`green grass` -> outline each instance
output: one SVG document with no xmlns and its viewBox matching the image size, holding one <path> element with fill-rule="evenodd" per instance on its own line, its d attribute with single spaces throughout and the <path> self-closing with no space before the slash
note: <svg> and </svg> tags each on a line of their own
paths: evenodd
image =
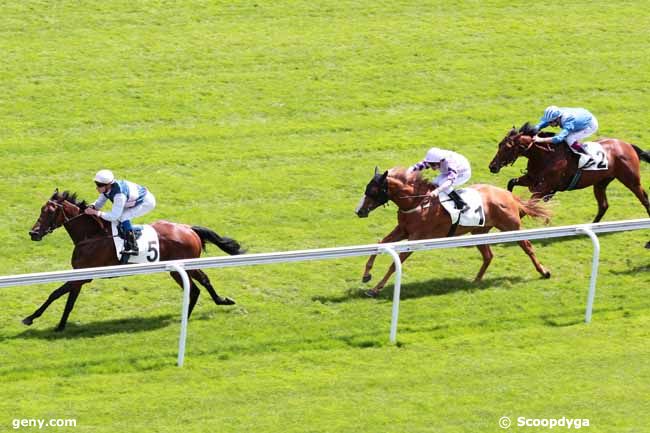
<svg viewBox="0 0 650 433">
<path fill-rule="evenodd" d="M 479 2 L 123 2 L 4 2 L 0 16 L 0 240 L 0 275 L 68 269 L 72 244 L 64 231 L 56 231 L 39 243 L 29 241 L 28 231 L 54 187 L 75 191 L 84 199 L 95 199 L 92 177 L 99 168 L 111 168 L 120 177 L 146 184 L 158 198 L 158 208 L 146 217 L 203 225 L 239 240 L 253 253 L 374 243 L 395 225 L 395 206 L 377 210 L 365 221 L 352 213 L 374 169 L 415 163 L 433 144 L 465 153 L 473 165 L 473 181 L 504 185 L 524 168 L 523 160 L 494 176 L 486 169 L 498 143 L 512 125 L 537 119 L 546 105 L 586 106 L 600 118 L 599 136 L 617 136 L 649 150 L 647 75 L 650 65 L 645 2 L 580 2 L 547 8 L 538 3 L 494 1 Z M 98 280 L 84 287 L 64 334 L 54 334 L 65 300 L 58 301 L 29 329 L 20 324 L 57 286 L 53 284 L 2 289 L 0 319 L 0 431 L 11 431 L 13 418 L 75 418 L 78 432 L 492 432 L 501 416 L 537 418 L 589 418 L 592 432 L 643 432 L 649 423 L 650 255 L 642 247 L 649 235 L 641 231 L 601 236 L 602 250 L 593 324 L 582 324 L 591 262 L 591 245 L 587 237 L 534 243 L 539 258 L 553 273 L 551 280 L 540 280 L 525 254 L 515 245 L 496 246 L 495 258 L 482 284 L 471 283 L 481 261 L 474 247 L 416 253 L 405 263 L 397 346 L 388 344 L 392 283 L 377 301 L 362 297 L 363 258 L 207 271 L 219 293 L 237 299 L 236 307 L 216 307 L 204 291 L 190 322 L 186 366 L 175 368 L 181 293 L 167 275 Z M 597 211 L 591 190 L 559 194 L 553 201 L 553 226 L 590 222 Z M 607 221 L 646 217 L 643 208 L 620 183 L 610 185 Z M 374 272 L 376 282 L 391 260 L 379 257 Z M 647 188 L 650 165 L 643 165 L 642 179 Z M 541 227 L 539 222 L 524 220 L 526 228 Z"/>
</svg>

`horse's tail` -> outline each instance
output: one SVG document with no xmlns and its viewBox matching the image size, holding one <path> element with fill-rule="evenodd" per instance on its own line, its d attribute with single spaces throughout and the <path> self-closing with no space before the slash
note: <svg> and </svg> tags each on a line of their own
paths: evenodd
<svg viewBox="0 0 650 433">
<path fill-rule="evenodd" d="M 650 151 L 644 151 L 637 146 L 633 144 L 632 145 L 640 160 L 650 163 Z"/>
<path fill-rule="evenodd" d="M 544 223 L 548 223 L 552 215 L 552 211 L 548 207 L 543 205 L 540 199 L 530 199 L 525 201 L 518 197 L 513 195 L 513 196 L 517 202 L 519 209 L 520 218 L 527 215 L 533 218 L 543 219 Z"/>
<path fill-rule="evenodd" d="M 201 240 L 203 250 L 205 251 L 206 240 L 218 246 L 222 250 L 230 255 L 238 255 L 246 252 L 236 240 L 226 237 L 219 236 L 217 233 L 207 228 L 199 226 L 191 226 L 192 230 L 197 233 Z"/>
</svg>

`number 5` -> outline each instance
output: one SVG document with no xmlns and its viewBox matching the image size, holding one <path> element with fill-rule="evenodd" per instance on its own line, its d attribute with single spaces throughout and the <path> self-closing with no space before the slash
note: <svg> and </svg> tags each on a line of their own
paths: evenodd
<svg viewBox="0 0 650 433">
<path fill-rule="evenodd" d="M 159 254 L 157 246 L 157 241 L 149 241 L 148 245 L 148 249 L 147 251 L 148 253 L 146 257 L 149 262 L 155 262 L 158 258 Z M 153 257 L 149 257 L 151 252 L 153 252 Z"/>
</svg>

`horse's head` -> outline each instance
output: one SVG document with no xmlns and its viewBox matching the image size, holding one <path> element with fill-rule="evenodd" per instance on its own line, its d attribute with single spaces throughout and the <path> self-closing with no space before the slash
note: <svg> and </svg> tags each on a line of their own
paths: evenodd
<svg viewBox="0 0 650 433">
<path fill-rule="evenodd" d="M 380 174 L 378 169 L 376 166 L 374 176 L 367 185 L 365 190 L 365 194 L 361 199 L 355 211 L 360 218 L 366 218 L 370 212 L 376 208 L 388 202 L 389 198 L 388 193 L 388 171 L 386 171 L 382 174 Z"/>
<path fill-rule="evenodd" d="M 84 208 L 85 202 L 77 203 L 75 194 L 71 195 L 66 192 L 60 194 L 57 188 L 51 197 L 41 208 L 41 212 L 36 222 L 29 232 L 32 241 L 40 241 L 43 237 L 56 229 L 72 218 L 80 214 L 80 205 Z"/>
<path fill-rule="evenodd" d="M 518 131 L 514 126 L 498 145 L 497 151 L 489 165 L 489 168 L 492 173 L 498 173 L 500 169 L 507 165 L 512 165 L 522 153 L 526 152 L 532 145 L 532 139 L 536 132 L 534 127 L 530 123 L 526 122 Z"/>
</svg>

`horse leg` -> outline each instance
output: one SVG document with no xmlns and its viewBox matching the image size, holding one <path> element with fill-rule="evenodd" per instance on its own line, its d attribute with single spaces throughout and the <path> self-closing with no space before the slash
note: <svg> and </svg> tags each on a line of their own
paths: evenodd
<svg viewBox="0 0 650 433">
<path fill-rule="evenodd" d="M 366 294 L 371 297 L 376 297 L 384 286 L 390 277 L 395 271 L 395 263 L 393 262 L 390 266 L 387 272 L 380 282 L 372 289 L 367 291 Z M 400 262 L 403 263 L 413 252 L 405 252 L 399 254 Z"/>
<path fill-rule="evenodd" d="M 493 257 L 492 251 L 489 245 L 476 245 L 481 254 L 483 259 L 482 265 L 473 282 L 480 282 L 484 274 L 491 262 Z M 470 232 L 474 235 L 487 233 L 492 229 L 491 225 L 490 227 L 480 227 L 475 229 Z"/>
<path fill-rule="evenodd" d="M 525 175 L 518 178 L 514 178 L 510 179 L 507 185 L 507 187 L 508 191 L 512 192 L 515 186 L 521 186 L 528 187 L 533 184 L 532 183 L 532 179 L 526 175 Z"/>
<path fill-rule="evenodd" d="M 485 273 L 493 258 L 493 254 L 491 249 L 489 245 L 476 245 L 481 254 L 483 259 L 483 262 L 481 267 L 474 280 L 474 282 L 480 282 L 482 279 Z"/>
<path fill-rule="evenodd" d="M 378 243 L 386 243 L 395 242 L 404 239 L 407 235 L 404 231 L 400 225 L 398 225 L 385 237 Z M 371 280 L 372 276 L 370 272 L 374 264 L 375 258 L 376 260 L 376 255 L 371 255 L 368 260 L 365 266 L 365 270 L 362 278 L 362 282 L 366 283 Z"/>
<path fill-rule="evenodd" d="M 551 274 L 540 262 L 536 256 L 532 244 L 527 240 L 523 240 L 518 242 L 520 246 L 529 257 L 538 272 L 545 278 L 550 278 Z M 515 231 L 521 229 L 521 221 L 516 213 L 511 213 L 508 218 L 501 222 L 497 227 L 500 231 Z"/>
<path fill-rule="evenodd" d="M 66 325 L 69 315 L 73 308 L 77 298 L 80 292 L 83 283 L 79 284 L 72 283 L 76 285 L 70 289 L 67 301 L 62 316 L 58 325 L 55 329 L 56 332 L 61 332 L 65 329 Z"/>
<path fill-rule="evenodd" d="M 645 208 L 650 217 L 650 202 L 648 198 L 648 195 L 643 188 L 640 182 L 640 178 L 638 173 L 630 172 L 624 174 L 616 177 L 631 191 L 632 191 L 637 198 L 642 204 Z"/>
<path fill-rule="evenodd" d="M 596 223 L 600 221 L 608 209 L 609 206 L 606 194 L 606 189 L 609 184 L 614 178 L 608 178 L 594 185 L 594 194 L 598 204 L 598 212 L 593 222 Z"/>
<path fill-rule="evenodd" d="M 188 273 L 188 277 L 190 284 L 190 295 L 188 313 L 188 319 L 189 319 L 200 294 L 200 291 Z M 184 290 L 183 282 L 181 276 L 176 272 L 170 272 L 170 274 L 180 287 Z"/>
<path fill-rule="evenodd" d="M 551 273 L 545 268 L 543 266 L 539 261 L 536 256 L 532 245 L 530 241 L 526 240 L 523 240 L 518 242 L 520 246 L 529 257 L 538 272 L 542 277 L 547 279 L 551 277 Z"/>
<path fill-rule="evenodd" d="M 193 270 L 189 272 L 195 280 L 199 282 L 208 292 L 216 305 L 233 305 L 237 302 L 228 297 L 223 297 L 219 296 L 214 288 L 211 283 L 207 275 L 201 270 Z"/>
<path fill-rule="evenodd" d="M 79 287 L 85 283 L 92 280 L 87 280 L 85 281 L 71 282 L 67 282 L 52 292 L 46 301 L 33 313 L 22 320 L 22 323 L 28 326 L 32 325 L 34 319 L 38 318 L 45 312 L 49 305 L 59 298 L 65 294 L 69 292 L 74 288 L 77 283 Z"/>
</svg>

